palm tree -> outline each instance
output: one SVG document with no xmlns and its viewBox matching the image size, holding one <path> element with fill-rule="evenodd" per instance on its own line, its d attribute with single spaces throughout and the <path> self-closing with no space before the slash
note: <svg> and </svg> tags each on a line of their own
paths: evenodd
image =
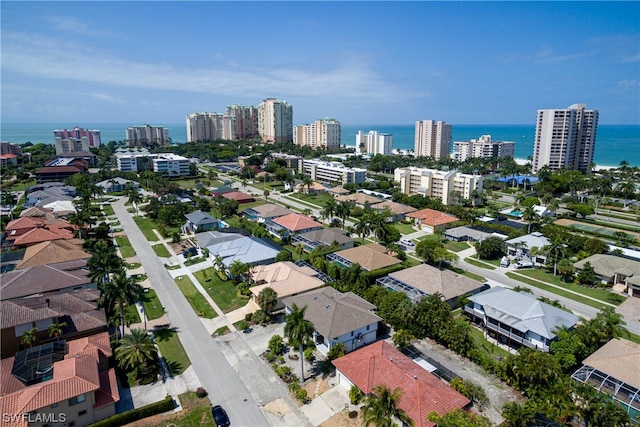
<svg viewBox="0 0 640 427">
<path fill-rule="evenodd" d="M 127 186 L 126 193 L 128 197 L 128 202 L 134 206 L 136 212 L 136 216 L 138 216 L 138 206 L 137 208 L 138 203 L 142 202 L 142 197 L 138 191 L 137 189 L 133 188 L 133 186 L 128 183 Z"/>
<path fill-rule="evenodd" d="M 624 209 L 625 207 L 626 209 L 630 193 L 631 194 L 635 194 L 636 190 L 636 186 L 634 182 L 632 181 L 625 181 L 618 186 L 618 189 L 623 192 L 624 196 Z"/>
<path fill-rule="evenodd" d="M 302 181 L 302 187 L 306 186 L 307 188 L 307 194 L 310 194 L 311 190 L 311 187 L 313 183 L 313 181 L 310 177 L 306 176 L 305 176 Z"/>
<path fill-rule="evenodd" d="M 129 305 L 134 304 L 139 301 L 142 295 L 142 287 L 128 276 L 124 270 L 121 270 L 109 281 L 103 284 L 99 303 L 108 310 L 112 310 L 115 305 L 119 306 L 120 318 L 120 322 L 122 329 L 121 338 L 125 333 L 125 305 Z"/>
<path fill-rule="evenodd" d="M 519 404 L 516 402 L 507 402 L 502 409 L 502 416 L 509 425 L 511 427 L 526 427 L 534 420 L 535 412 L 530 405 L 524 404 Z"/>
<path fill-rule="evenodd" d="M 123 336 L 118 347 L 115 349 L 115 355 L 119 365 L 126 369 L 134 368 L 136 371 L 147 366 L 150 361 L 154 361 L 157 354 L 157 350 L 154 344 L 145 330 L 136 328 L 131 330 L 129 334 Z"/>
<path fill-rule="evenodd" d="M 540 217 L 540 216 L 535 210 L 532 206 L 526 206 L 523 211 L 522 216 L 524 220 L 528 222 L 528 234 L 532 233 L 531 232 L 531 227 L 532 223 L 538 221 Z"/>
<path fill-rule="evenodd" d="M 34 327 L 26 331 L 24 331 L 21 339 L 21 343 L 24 345 L 29 345 L 27 346 L 32 347 L 33 343 L 37 340 L 37 329 L 38 328 Z"/>
<path fill-rule="evenodd" d="M 89 278 L 100 287 L 108 280 L 111 275 L 123 269 L 123 260 L 118 256 L 113 247 L 106 242 L 101 240 L 96 243 L 91 250 L 92 256 L 87 263 L 87 267 L 89 270 Z"/>
<path fill-rule="evenodd" d="M 348 202 L 344 201 L 337 204 L 336 211 L 336 215 L 341 218 L 342 222 L 342 227 L 344 230 L 346 218 L 350 214 L 351 210 L 351 204 Z"/>
<path fill-rule="evenodd" d="M 396 426 L 394 419 L 400 421 L 401 425 L 413 426 L 414 422 L 405 411 L 401 409 L 397 406 L 403 393 L 402 389 L 396 388 L 392 391 L 386 386 L 380 384 L 373 387 L 372 394 L 367 397 L 365 406 L 363 408 L 364 422 L 365 427 L 372 425 L 378 427 Z"/>
<path fill-rule="evenodd" d="M 287 315 L 284 333 L 291 345 L 299 348 L 299 356 L 301 367 L 301 382 L 305 381 L 304 372 L 304 343 L 308 338 L 312 337 L 315 329 L 312 323 L 304 317 L 307 307 L 307 306 L 300 308 L 294 303 L 291 308 L 291 312 Z"/>
<path fill-rule="evenodd" d="M 294 246 L 295 251 L 298 256 L 298 259 L 301 259 L 303 254 L 305 250 L 304 245 L 300 243 L 296 244 Z"/>
<path fill-rule="evenodd" d="M 67 323 L 65 322 L 62 322 L 58 323 L 52 323 L 48 328 L 48 332 L 50 337 L 54 337 L 58 338 L 64 333 L 64 329 L 67 325 Z"/>
<path fill-rule="evenodd" d="M 322 215 L 326 217 L 331 221 L 336 213 L 338 206 L 334 198 L 326 200 L 324 209 L 322 211 Z"/>
</svg>

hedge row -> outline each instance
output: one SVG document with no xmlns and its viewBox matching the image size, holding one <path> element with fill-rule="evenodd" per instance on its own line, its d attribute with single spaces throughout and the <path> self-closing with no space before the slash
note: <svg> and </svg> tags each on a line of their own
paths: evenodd
<svg viewBox="0 0 640 427">
<path fill-rule="evenodd" d="M 167 395 L 164 400 L 160 401 L 138 408 L 127 411 L 110 417 L 92 424 L 91 427 L 117 427 L 158 414 L 173 410 L 175 406 L 173 399 L 170 395 Z"/>
</svg>

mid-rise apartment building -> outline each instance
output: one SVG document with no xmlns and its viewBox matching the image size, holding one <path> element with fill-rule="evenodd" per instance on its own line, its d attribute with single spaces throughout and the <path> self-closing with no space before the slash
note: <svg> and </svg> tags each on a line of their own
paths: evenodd
<svg viewBox="0 0 640 427">
<path fill-rule="evenodd" d="M 18 156 L 22 154 L 20 145 L 14 143 L 6 142 L 0 142 L 0 155 L 11 154 Z"/>
<path fill-rule="evenodd" d="M 258 105 L 258 130 L 263 142 L 272 142 L 276 143 L 289 142 L 293 141 L 293 108 L 288 102 L 271 98 L 267 98 Z"/>
<path fill-rule="evenodd" d="M 169 131 L 167 128 L 146 124 L 143 126 L 133 126 L 126 129 L 125 134 L 125 140 L 128 142 L 129 146 L 167 146 L 171 144 L 171 140 L 169 136 Z"/>
<path fill-rule="evenodd" d="M 289 169 L 300 170 L 304 158 L 302 156 L 298 156 L 285 153 L 271 153 L 269 157 L 266 160 L 267 163 L 274 159 L 279 159 L 285 161 L 285 167 Z"/>
<path fill-rule="evenodd" d="M 550 170 L 555 171 L 562 168 L 567 169 L 578 170 L 584 173 L 588 173 L 593 162 L 599 113 L 598 110 L 587 110 L 585 104 L 574 104 L 564 109 L 548 109 L 538 110 L 537 114 L 532 171 L 535 173 L 543 167 L 548 166 Z"/>
<path fill-rule="evenodd" d="M 341 138 L 341 129 L 340 122 L 333 118 L 326 118 L 317 120 L 310 124 L 295 125 L 293 131 L 293 144 L 303 146 L 309 146 L 315 149 L 325 149 L 331 151 L 336 151 L 340 148 Z"/>
<path fill-rule="evenodd" d="M 499 158 L 514 157 L 515 142 L 495 141 L 491 141 L 491 135 L 483 135 L 476 139 L 472 139 L 469 141 L 455 141 L 453 145 L 452 159 L 459 161 L 464 161 L 470 158 Z"/>
<path fill-rule="evenodd" d="M 415 156 L 423 156 L 430 157 L 434 159 L 446 159 L 449 155 L 452 137 L 452 126 L 443 121 L 425 120 L 415 122 L 414 152 Z"/>
<path fill-rule="evenodd" d="M 236 140 L 236 127 L 235 116 L 225 114 L 202 112 L 204 113 L 194 113 L 186 116 L 187 142 L 208 141 L 219 139 L 232 140 Z"/>
<path fill-rule="evenodd" d="M 127 150 L 115 152 L 117 167 L 120 171 L 129 172 L 138 172 L 146 170 L 151 170 L 167 176 L 185 176 L 190 174 L 190 162 L 188 158 L 171 153 L 158 153 L 152 154 L 145 150 L 139 151 L 130 151 Z"/>
<path fill-rule="evenodd" d="M 430 197 L 440 199 L 444 205 L 456 204 L 462 199 L 469 199 L 478 198 L 481 194 L 483 190 L 483 177 L 480 175 L 464 174 L 456 171 L 443 171 L 435 169 L 427 169 L 412 167 L 398 168 L 394 170 L 394 180 L 400 183 L 402 193 L 410 195 L 420 194 L 426 197 Z"/>
<path fill-rule="evenodd" d="M 258 127 L 258 109 L 253 106 L 244 106 L 236 104 L 227 107 L 227 115 L 231 117 L 235 120 L 235 134 L 237 139 L 251 139 L 259 136 Z"/>
<path fill-rule="evenodd" d="M 341 185 L 349 183 L 354 183 L 358 184 L 364 182 L 366 178 L 366 169 L 356 168 L 350 168 L 345 166 L 339 162 L 330 162 L 317 159 L 304 159 L 300 171 L 310 176 L 313 180 L 324 184 L 328 184 L 332 185 L 337 184 Z"/>
<path fill-rule="evenodd" d="M 392 155 L 393 135 L 386 133 L 381 133 L 372 130 L 367 133 L 360 131 L 359 130 L 356 136 L 356 154 L 366 154 L 373 155 L 377 154 Z"/>
<path fill-rule="evenodd" d="M 56 154 L 59 155 L 66 153 L 81 152 L 89 152 L 91 148 L 98 148 L 101 144 L 101 134 L 100 130 L 90 130 L 76 127 L 71 130 L 66 129 L 53 131 L 54 139 L 54 143 L 56 150 Z"/>
</svg>

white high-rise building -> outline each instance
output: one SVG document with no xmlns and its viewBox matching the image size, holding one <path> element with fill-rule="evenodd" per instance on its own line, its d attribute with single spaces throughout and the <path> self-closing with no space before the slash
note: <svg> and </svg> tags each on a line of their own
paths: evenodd
<svg viewBox="0 0 640 427">
<path fill-rule="evenodd" d="M 64 129 L 53 131 L 54 137 L 54 143 L 57 155 L 78 152 L 89 152 L 91 148 L 98 148 L 101 144 L 101 134 L 100 130 L 92 130 L 76 127 L 71 130 Z"/>
<path fill-rule="evenodd" d="M 356 154 L 366 154 L 373 155 L 377 154 L 390 155 L 392 154 L 393 134 L 384 133 L 380 133 L 377 131 L 370 131 L 366 134 L 359 130 L 356 139 Z"/>
<path fill-rule="evenodd" d="M 574 104 L 564 109 L 550 109 L 538 110 L 537 115 L 532 170 L 535 174 L 546 165 L 550 170 L 555 171 L 562 168 L 582 171 L 589 174 L 594 156 L 598 120 L 599 114 L 598 110 L 587 110 L 585 104 Z"/>
<path fill-rule="evenodd" d="M 125 140 L 128 142 L 129 146 L 149 146 L 153 145 L 168 146 L 171 142 L 169 135 L 169 130 L 166 128 L 158 126 L 150 126 L 148 123 L 143 126 L 134 126 L 126 129 L 125 136 Z"/>
<path fill-rule="evenodd" d="M 258 130 L 263 142 L 272 142 L 276 143 L 289 142 L 293 141 L 293 109 L 291 105 L 284 101 L 273 98 L 267 98 L 258 105 Z"/>
<path fill-rule="evenodd" d="M 465 174 L 454 171 L 443 171 L 435 169 L 428 169 L 412 167 L 396 168 L 394 171 L 394 181 L 399 182 L 402 193 L 407 195 L 420 194 L 426 197 L 430 197 L 440 199 L 444 205 L 456 204 L 462 199 L 467 199 L 478 198 L 482 194 L 483 188 L 483 177 L 479 175 Z"/>
<path fill-rule="evenodd" d="M 435 159 L 446 159 L 449 155 L 452 137 L 452 129 L 450 125 L 443 121 L 428 120 L 416 121 L 415 128 L 414 151 L 415 156 L 426 156 Z"/>
<path fill-rule="evenodd" d="M 295 125 L 293 129 L 293 144 L 303 146 L 309 146 L 315 149 L 321 148 L 330 151 L 336 151 L 340 148 L 341 138 L 341 123 L 334 118 L 325 118 L 317 120 L 310 124 Z"/>
<path fill-rule="evenodd" d="M 300 172 L 310 176 L 312 180 L 325 184 L 334 185 L 341 185 L 353 183 L 359 184 L 364 182 L 366 178 L 366 169 L 345 167 L 341 162 L 330 162 L 317 159 L 304 159 L 301 163 Z"/>
<path fill-rule="evenodd" d="M 513 157 L 515 142 L 495 141 L 491 141 L 491 135 L 483 135 L 476 139 L 472 139 L 469 141 L 455 141 L 453 145 L 452 159 L 459 161 L 464 161 L 471 157 L 488 158 L 500 158 Z"/>
<path fill-rule="evenodd" d="M 208 141 L 219 139 L 232 140 L 236 140 L 236 126 L 235 117 L 227 114 L 225 114 L 202 112 L 204 113 L 194 113 L 186 116 L 187 142 Z"/>
</svg>

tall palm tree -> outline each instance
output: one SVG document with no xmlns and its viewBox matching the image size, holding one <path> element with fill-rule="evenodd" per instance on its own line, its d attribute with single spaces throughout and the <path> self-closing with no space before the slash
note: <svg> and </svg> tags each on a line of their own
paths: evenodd
<svg viewBox="0 0 640 427">
<path fill-rule="evenodd" d="M 312 337 L 315 329 L 312 323 L 304 317 L 307 307 L 307 306 L 300 308 L 294 303 L 291 308 L 292 311 L 287 315 L 284 333 L 291 345 L 299 348 L 299 356 L 301 367 L 301 382 L 305 381 L 304 372 L 304 343 L 308 338 Z"/>
<path fill-rule="evenodd" d="M 129 305 L 134 304 L 139 301 L 142 295 L 142 287 L 128 276 L 124 270 L 121 270 L 109 281 L 103 284 L 99 303 L 108 310 L 112 310 L 115 305 L 119 307 L 120 323 L 122 328 L 121 337 L 123 337 L 125 332 L 125 305 Z"/>
<path fill-rule="evenodd" d="M 350 215 L 351 209 L 351 203 L 344 201 L 339 203 L 338 202 L 336 209 L 336 214 L 342 221 L 342 227 L 344 230 L 346 218 Z"/>
<path fill-rule="evenodd" d="M 329 199 L 325 202 L 325 206 L 322 212 L 323 215 L 328 218 L 330 222 L 333 218 L 333 217 L 336 213 L 338 206 L 335 200 L 336 199 L 330 198 L 332 199 Z"/>
<path fill-rule="evenodd" d="M 92 254 L 91 258 L 87 261 L 87 267 L 89 270 L 89 278 L 100 287 L 107 281 L 111 275 L 123 269 L 123 260 L 118 256 L 113 247 L 104 241 L 98 241 L 91 250 Z"/>
<path fill-rule="evenodd" d="M 307 188 L 307 194 L 310 194 L 311 190 L 311 187 L 313 183 L 313 181 L 310 177 L 306 176 L 305 176 L 302 181 L 302 187 L 306 186 Z"/>
<path fill-rule="evenodd" d="M 523 219 L 528 222 L 528 234 L 532 233 L 531 232 L 531 226 L 532 224 L 540 219 L 540 215 L 536 212 L 533 206 L 526 206 L 523 211 L 522 214 Z"/>
<path fill-rule="evenodd" d="M 118 347 L 115 349 L 115 355 L 119 365 L 125 369 L 129 369 L 133 368 L 137 370 L 142 367 L 146 367 L 151 362 L 155 360 L 157 354 L 157 350 L 154 344 L 145 330 L 136 328 L 131 330 L 129 334 L 123 336 Z"/>
<path fill-rule="evenodd" d="M 410 418 L 406 412 L 398 407 L 399 401 L 403 393 L 402 389 L 396 387 L 393 391 L 384 385 L 379 384 L 373 387 L 372 394 L 367 397 L 365 405 L 363 409 L 364 421 L 364 425 L 367 427 L 371 425 L 378 427 L 390 427 L 396 425 L 393 419 L 398 419 L 403 425 L 414 426 L 414 420 Z"/>
<path fill-rule="evenodd" d="M 137 189 L 133 188 L 133 186 L 128 183 L 128 187 L 126 190 L 126 194 L 128 197 L 128 202 L 134 206 L 136 212 L 136 216 L 138 216 L 138 204 L 142 201 L 142 197 L 138 191 Z"/>
<path fill-rule="evenodd" d="M 527 427 L 534 420 L 535 412 L 531 406 L 526 404 L 520 404 L 516 402 L 507 402 L 502 409 L 502 416 L 509 425 L 511 427 Z"/>
<path fill-rule="evenodd" d="M 626 181 L 619 184 L 618 189 L 623 192 L 624 196 L 624 206 L 626 209 L 628 203 L 629 195 L 634 194 L 635 194 L 636 190 L 636 184 L 632 181 Z"/>
</svg>

